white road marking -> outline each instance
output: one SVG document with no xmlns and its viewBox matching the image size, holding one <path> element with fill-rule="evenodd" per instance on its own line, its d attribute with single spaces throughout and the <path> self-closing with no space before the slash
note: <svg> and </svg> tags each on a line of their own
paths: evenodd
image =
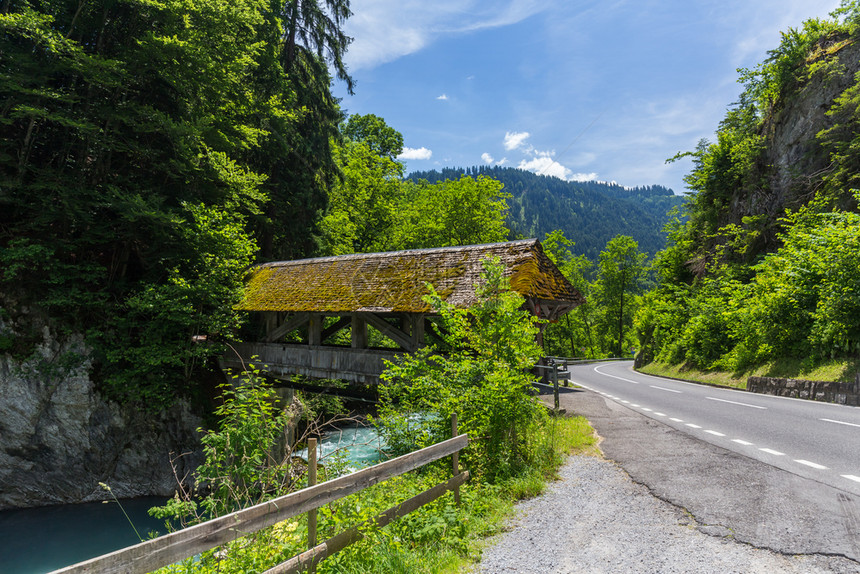
<svg viewBox="0 0 860 574">
<path fill-rule="evenodd" d="M 653 385 L 648 385 L 652 388 L 669 392 L 675 393 L 682 394 L 682 391 L 675 390 Z"/>
<path fill-rule="evenodd" d="M 701 426 L 690 423 L 687 423 L 686 426 L 696 429 L 700 429 L 702 428 Z"/>
<path fill-rule="evenodd" d="M 657 416 L 663 417 L 667 416 L 666 414 L 659 412 L 655 412 L 653 413 Z"/>
<path fill-rule="evenodd" d="M 812 468 L 820 470 L 826 470 L 828 467 L 809 461 L 804 460 L 800 459 L 797 459 L 793 461 L 810 467 Z"/>
<path fill-rule="evenodd" d="M 608 374 L 601 371 L 599 369 L 600 366 L 596 366 L 593 370 L 601 375 L 621 380 L 634 384 L 639 384 L 639 382 L 635 381 L 625 378 L 613 375 Z"/>
<path fill-rule="evenodd" d="M 760 451 L 777 456 L 782 456 L 785 454 L 784 453 L 767 448 L 759 448 Z"/>
<path fill-rule="evenodd" d="M 630 401 L 624 400 L 620 401 L 625 404 L 630 404 Z"/>
<path fill-rule="evenodd" d="M 727 436 L 724 434 L 716 431 L 710 430 L 705 430 L 704 432 L 711 434 L 715 436 L 722 437 Z"/>
<path fill-rule="evenodd" d="M 635 404 L 631 404 L 632 407 L 638 408 L 641 405 Z"/>
<path fill-rule="evenodd" d="M 680 423 L 685 422 L 681 419 L 675 418 L 670 418 L 672 421 Z"/>
<path fill-rule="evenodd" d="M 642 410 L 647 412 L 651 412 L 652 410 L 652 409 L 644 407 L 642 407 Z"/>
<path fill-rule="evenodd" d="M 856 482 L 860 482 L 860 477 L 853 475 L 841 475 L 842 477 Z"/>
<path fill-rule="evenodd" d="M 829 422 L 839 424 L 856 427 L 860 427 L 860 424 L 856 424 L 843 421 L 834 420 L 832 419 L 822 418 L 821 421 Z"/>
<path fill-rule="evenodd" d="M 732 443 L 733 442 L 740 444 L 744 446 L 752 446 L 755 444 L 753 443 L 739 439 L 732 439 Z"/>
<path fill-rule="evenodd" d="M 749 404 L 747 403 L 739 402 L 728 400 L 711 397 L 706 397 L 706 399 L 711 400 L 739 405 L 753 408 L 766 410 L 767 407 Z"/>
</svg>

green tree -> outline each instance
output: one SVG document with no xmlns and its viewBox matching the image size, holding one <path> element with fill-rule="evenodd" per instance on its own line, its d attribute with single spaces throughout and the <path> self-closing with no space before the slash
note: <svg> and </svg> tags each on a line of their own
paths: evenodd
<svg viewBox="0 0 860 574">
<path fill-rule="evenodd" d="M 365 116 L 353 115 L 341 127 L 343 142 L 335 147 L 335 155 L 339 171 L 339 179 L 330 188 L 328 206 L 320 223 L 321 249 L 324 254 L 335 255 L 385 250 L 389 244 L 398 206 L 402 200 L 403 189 L 401 181 L 403 165 L 395 159 L 402 145 L 402 135 L 386 124 L 382 118 L 371 114 Z"/>
<path fill-rule="evenodd" d="M 860 277 L 860 214 L 840 210 L 827 213 L 819 211 L 824 198 L 785 217 L 788 229 L 781 237 L 784 246 L 756 266 L 756 274 L 746 303 L 751 308 L 745 340 L 759 341 L 759 354 L 765 357 L 792 356 L 823 358 L 854 355 L 860 351 L 860 294 L 858 288 Z"/>
<path fill-rule="evenodd" d="M 403 143 L 403 137 L 398 131 L 387 125 L 382 118 L 373 114 L 362 115 L 354 114 L 349 117 L 342 130 L 343 135 L 354 142 L 363 142 L 376 154 L 395 160 L 402 153 Z"/>
<path fill-rule="evenodd" d="M 502 183 L 484 176 L 475 178 L 464 176 L 455 181 L 449 180 L 435 184 L 404 182 L 404 191 L 396 211 L 396 217 L 389 244 L 393 249 L 404 249 L 466 245 L 505 241 L 509 232 L 505 224 L 505 216 L 509 194 L 502 192 Z"/>
<path fill-rule="evenodd" d="M 593 265 L 584 255 L 574 256 L 569 249 L 575 245 L 559 230 L 555 230 L 546 235 L 542 243 L 545 252 L 570 282 L 585 298 L 584 302 L 558 322 L 547 326 L 544 333 L 544 343 L 548 355 L 561 356 L 589 356 L 595 359 L 598 355 L 592 328 L 595 322 L 595 306 L 592 300 L 592 283 L 587 279 Z"/>
<path fill-rule="evenodd" d="M 285 41 L 284 59 L 286 72 L 291 73 L 296 71 L 297 64 L 303 57 L 309 60 L 317 59 L 327 61 L 334 69 L 338 78 L 346 83 L 349 93 L 353 94 L 354 82 L 348 72 L 343 59 L 352 40 L 343 31 L 343 25 L 352 14 L 349 0 L 281 0 L 280 16 L 283 22 Z"/>
<path fill-rule="evenodd" d="M 331 190 L 328 207 L 320 225 L 323 253 L 331 255 L 337 255 L 385 250 L 396 218 L 396 211 L 401 201 L 402 187 L 401 181 L 402 165 L 386 156 L 378 154 L 364 141 L 347 141 L 337 149 L 337 156 L 341 169 L 341 179 Z"/>
<path fill-rule="evenodd" d="M 624 356 L 625 333 L 632 324 L 632 318 L 635 312 L 635 296 L 641 292 L 646 270 L 645 263 L 647 256 L 639 251 L 637 243 L 630 237 L 619 235 L 610 241 L 600 256 L 598 266 L 598 278 L 595 288 L 596 296 L 604 308 L 603 329 L 614 343 L 613 350 L 619 357 Z"/>
</svg>

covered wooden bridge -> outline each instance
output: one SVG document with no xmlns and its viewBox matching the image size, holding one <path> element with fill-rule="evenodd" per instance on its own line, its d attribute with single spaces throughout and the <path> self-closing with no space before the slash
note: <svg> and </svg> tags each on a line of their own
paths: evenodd
<svg viewBox="0 0 860 574">
<path fill-rule="evenodd" d="M 537 239 L 501 243 L 339 256 L 270 263 L 255 266 L 248 272 L 246 296 L 237 308 L 255 313 L 259 334 L 256 341 L 234 345 L 246 364 L 255 355 L 273 376 L 288 379 L 295 375 L 324 379 L 340 379 L 358 383 L 375 383 L 384 368 L 383 360 L 405 352 L 411 352 L 424 345 L 427 322 L 434 312 L 422 298 L 428 293 L 424 283 L 431 283 L 444 300 L 459 307 L 468 307 L 476 301 L 474 285 L 479 282 L 483 259 L 498 256 L 513 289 L 525 297 L 528 309 L 537 316 L 552 321 L 584 302 L 584 298 L 567 280 L 547 256 Z M 238 356 L 228 354 L 223 357 L 224 367 L 240 368 Z"/>
</svg>

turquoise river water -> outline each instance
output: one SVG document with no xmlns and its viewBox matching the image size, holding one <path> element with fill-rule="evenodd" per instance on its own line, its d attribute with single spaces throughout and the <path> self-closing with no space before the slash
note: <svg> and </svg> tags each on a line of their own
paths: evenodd
<svg viewBox="0 0 860 574">
<path fill-rule="evenodd" d="M 0 511 L 0 574 L 41 574 L 131 545 L 140 541 L 122 511 L 124 509 L 141 536 L 146 539 L 151 531 L 163 534 L 166 530 L 162 521 L 148 516 L 147 509 L 163 504 L 166 500 L 157 496 L 121 500 L 122 509 L 114 502 L 77 504 L 4 511 Z M 320 443 L 319 459 L 322 464 L 338 449 L 345 449 L 347 465 L 356 468 L 370 465 L 380 460 L 379 440 L 373 427 L 348 427 L 325 434 Z M 305 458 L 307 451 L 296 453 Z"/>
</svg>

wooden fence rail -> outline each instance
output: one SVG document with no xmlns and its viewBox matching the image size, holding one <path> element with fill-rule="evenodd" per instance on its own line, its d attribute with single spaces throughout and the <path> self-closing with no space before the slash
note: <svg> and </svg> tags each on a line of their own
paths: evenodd
<svg viewBox="0 0 860 574">
<path fill-rule="evenodd" d="M 176 532 L 57 570 L 50 574 L 116 573 L 129 574 L 143 574 L 180 561 L 311 510 L 427 464 L 458 452 L 468 445 L 468 436 L 463 434 L 437 444 L 319 484 L 289 494 Z M 458 473 L 452 479 L 387 511 L 375 519 L 379 526 L 411 511 L 402 512 L 418 499 L 425 500 L 415 508 L 439 497 L 447 490 L 457 487 L 468 479 L 468 472 Z M 325 556 L 337 551 L 332 549 L 339 544 L 338 537 L 354 537 L 359 529 L 351 529 L 295 558 L 305 568 L 322 560 L 320 546 L 330 546 Z M 271 572 L 293 572 L 298 570 L 276 568 Z M 300 559 L 308 553 L 314 553 L 317 557 Z M 436 496 L 427 498 L 432 490 Z"/>
</svg>

